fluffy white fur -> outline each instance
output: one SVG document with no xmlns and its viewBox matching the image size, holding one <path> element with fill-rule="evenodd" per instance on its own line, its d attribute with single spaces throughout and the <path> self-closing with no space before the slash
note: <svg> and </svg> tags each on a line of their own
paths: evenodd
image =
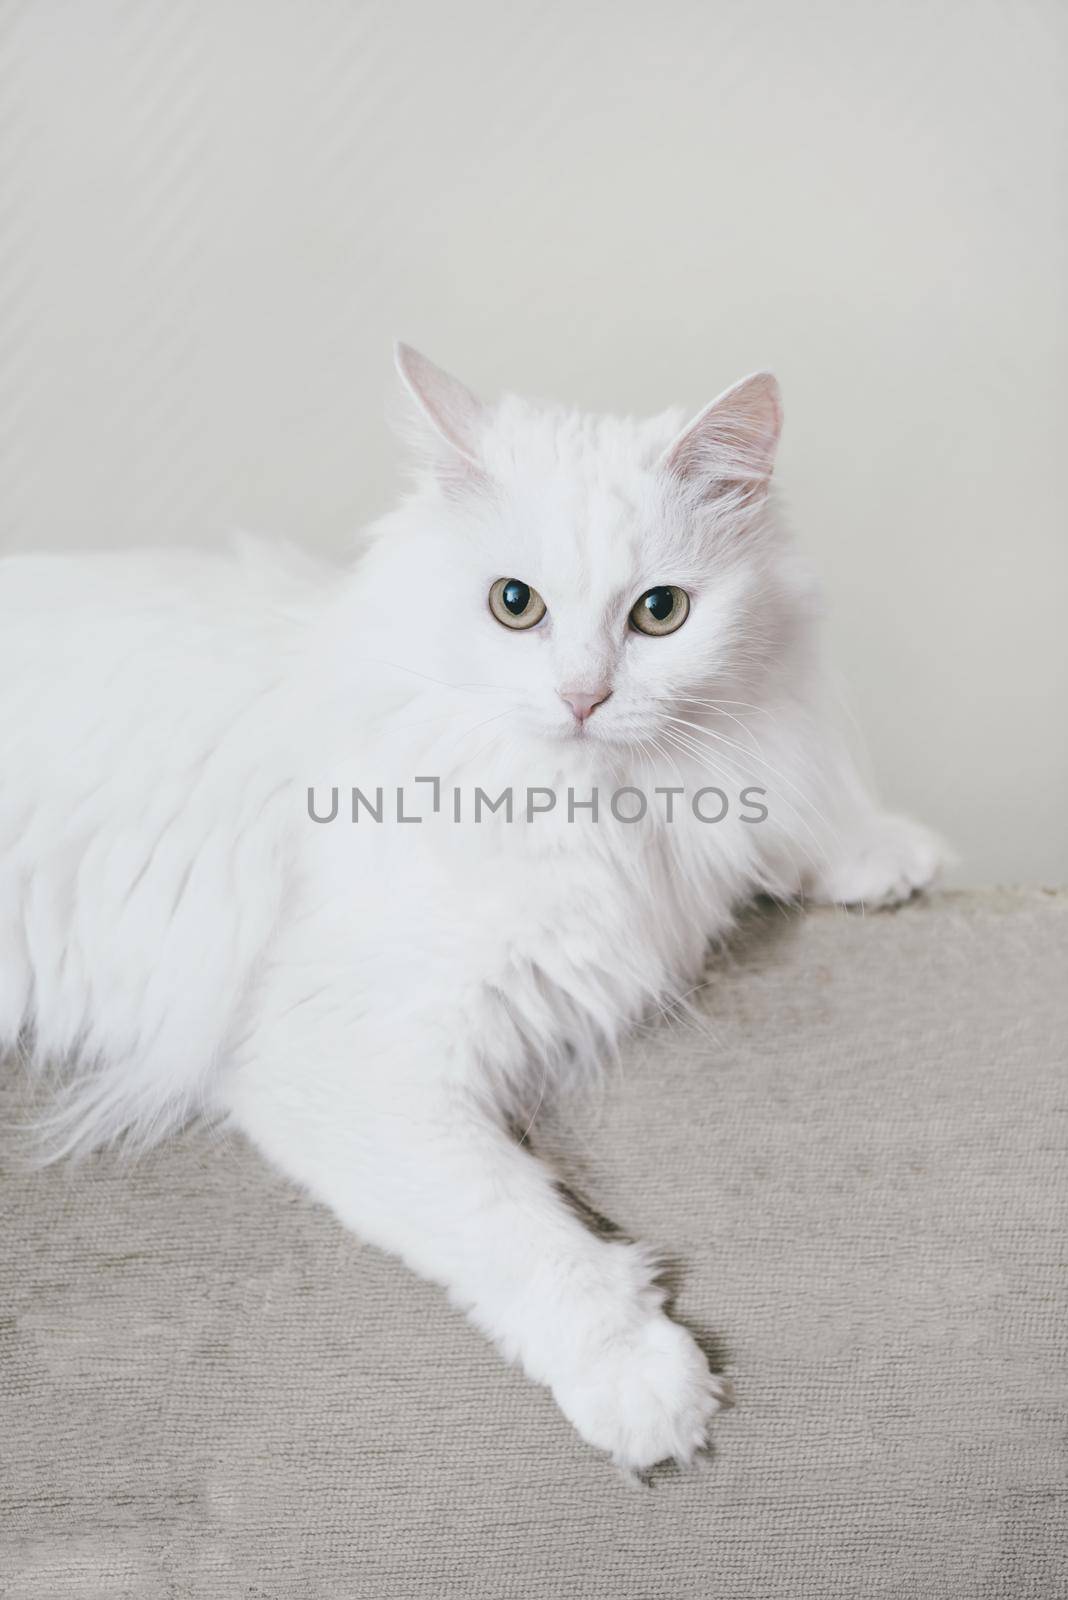
<svg viewBox="0 0 1068 1600">
<path fill-rule="evenodd" d="M 582 1436 L 632 1470 L 698 1450 L 721 1392 L 691 1336 L 665 1315 L 649 1252 L 591 1235 L 560 1196 L 551 1173 L 509 1131 L 530 1124 L 549 1076 L 586 1070 L 649 1010 L 685 996 L 738 905 L 756 893 L 875 905 L 903 898 L 933 875 L 937 850 L 926 832 L 875 811 L 828 721 L 814 653 L 812 590 L 766 494 L 780 420 L 776 382 L 761 374 L 733 388 L 684 431 L 673 414 L 643 422 L 584 416 L 506 398 L 490 409 L 416 353 L 400 347 L 399 365 L 422 426 L 417 485 L 348 571 L 249 544 L 229 553 L 11 557 L 0 564 L 0 1044 L 16 1045 L 57 1090 L 43 1132 L 54 1155 L 124 1137 L 147 1142 L 202 1111 L 225 1116 L 350 1227 L 442 1285 L 506 1354 L 551 1391 Z M 767 789 L 767 822 L 700 824 L 683 805 L 669 826 L 659 805 L 638 825 L 567 817 L 563 795 L 622 785 Z M 454 823 L 448 800 L 434 816 L 420 774 L 465 791 L 554 786 L 562 798 L 550 816 Z M 688 590 L 692 612 L 679 632 L 656 639 L 628 628 L 628 611 L 643 590 L 667 582 Z M 491 617 L 486 593 L 502 575 L 533 584 L 549 607 L 539 628 L 511 632 Z M 349 786 L 386 789 L 389 822 L 347 821 Z M 326 827 L 308 819 L 307 788 L 340 792 L 340 819 Z M 559 694 L 608 689 L 612 696 L 581 726 Z M 422 824 L 396 822 L 390 785 L 425 795 Z"/>
</svg>

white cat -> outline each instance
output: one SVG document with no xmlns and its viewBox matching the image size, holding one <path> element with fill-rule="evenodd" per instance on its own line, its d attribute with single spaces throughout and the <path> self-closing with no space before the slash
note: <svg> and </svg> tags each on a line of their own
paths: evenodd
<svg viewBox="0 0 1068 1600">
<path fill-rule="evenodd" d="M 590 1069 L 643 1014 L 690 991 L 737 906 L 756 893 L 877 905 L 902 899 L 933 876 L 938 848 L 921 828 L 875 812 L 827 720 L 814 652 L 811 590 L 766 494 L 780 426 L 779 389 L 767 373 L 739 382 L 683 429 L 674 414 L 639 423 L 534 407 L 510 397 L 489 408 L 416 352 L 400 346 L 397 361 L 423 433 L 417 487 L 344 572 L 248 543 L 231 553 L 11 557 L 0 564 L 0 1041 L 56 1077 L 57 1099 L 43 1129 L 53 1155 L 125 1137 L 146 1143 L 201 1111 L 226 1117 L 354 1231 L 442 1285 L 503 1352 L 550 1390 L 582 1436 L 633 1471 L 698 1450 L 721 1392 L 689 1332 L 666 1317 L 650 1252 L 590 1234 L 559 1194 L 552 1175 L 508 1130 L 531 1121 L 548 1078 Z M 510 787 L 515 804 L 474 821 L 475 789 L 496 800 Z"/>
</svg>

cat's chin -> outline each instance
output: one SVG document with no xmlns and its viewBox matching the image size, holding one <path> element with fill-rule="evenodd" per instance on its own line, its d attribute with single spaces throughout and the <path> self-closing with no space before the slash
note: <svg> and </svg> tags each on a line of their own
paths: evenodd
<svg viewBox="0 0 1068 1600">
<path fill-rule="evenodd" d="M 607 733 L 594 732 L 589 729 L 562 727 L 558 725 L 543 726 L 529 728 L 527 736 L 532 746 L 538 746 L 545 757 L 573 765 L 577 768 L 586 767 L 630 745 L 632 741 Z"/>
<path fill-rule="evenodd" d="M 592 728 L 587 724 L 575 724 L 556 729 L 555 738 L 557 743 L 573 750 L 595 750 L 618 746 L 630 742 L 612 731 Z"/>
<path fill-rule="evenodd" d="M 653 727 L 607 723 L 602 727 L 574 722 L 569 724 L 531 724 L 526 736 L 541 745 L 547 754 L 552 751 L 557 757 L 568 757 L 580 763 L 606 759 L 618 760 L 622 754 L 639 755 L 649 749 L 649 741 L 655 737 Z"/>
</svg>

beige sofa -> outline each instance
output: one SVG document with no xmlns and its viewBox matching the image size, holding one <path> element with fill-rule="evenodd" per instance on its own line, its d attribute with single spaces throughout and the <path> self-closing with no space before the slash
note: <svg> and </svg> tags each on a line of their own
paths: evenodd
<svg viewBox="0 0 1068 1600">
<path fill-rule="evenodd" d="M 709 966 L 701 1026 L 663 1021 L 637 1040 L 600 1098 L 535 1131 L 593 1207 L 669 1253 L 677 1314 L 705 1336 L 713 1360 L 733 1371 L 739 1404 L 718 1422 L 714 1454 L 690 1474 L 664 1468 L 644 1491 L 629 1487 L 570 1432 L 547 1395 L 504 1366 L 438 1293 L 349 1236 L 236 1142 L 194 1130 L 130 1168 L 105 1155 L 45 1173 L 5 1172 L 0 1250 L 0 1594 L 7 1600 L 492 1600 L 693 1600 L 1048 1599 L 1068 1592 L 1068 1312 L 1066 1136 L 1068 1117 L 1068 894 L 945 894 L 884 915 L 759 913 Z"/>
</svg>

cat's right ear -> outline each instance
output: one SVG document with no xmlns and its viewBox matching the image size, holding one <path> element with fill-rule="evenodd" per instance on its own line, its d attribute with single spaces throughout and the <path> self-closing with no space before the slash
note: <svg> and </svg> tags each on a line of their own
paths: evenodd
<svg viewBox="0 0 1068 1600">
<path fill-rule="evenodd" d="M 396 367 L 403 383 L 417 410 L 419 420 L 429 426 L 430 437 L 423 428 L 419 443 L 430 457 L 430 463 L 443 481 L 451 485 L 483 479 L 484 473 L 480 458 L 480 442 L 485 420 L 485 408 L 482 402 L 460 382 L 410 346 L 398 341 L 394 350 Z"/>
</svg>

